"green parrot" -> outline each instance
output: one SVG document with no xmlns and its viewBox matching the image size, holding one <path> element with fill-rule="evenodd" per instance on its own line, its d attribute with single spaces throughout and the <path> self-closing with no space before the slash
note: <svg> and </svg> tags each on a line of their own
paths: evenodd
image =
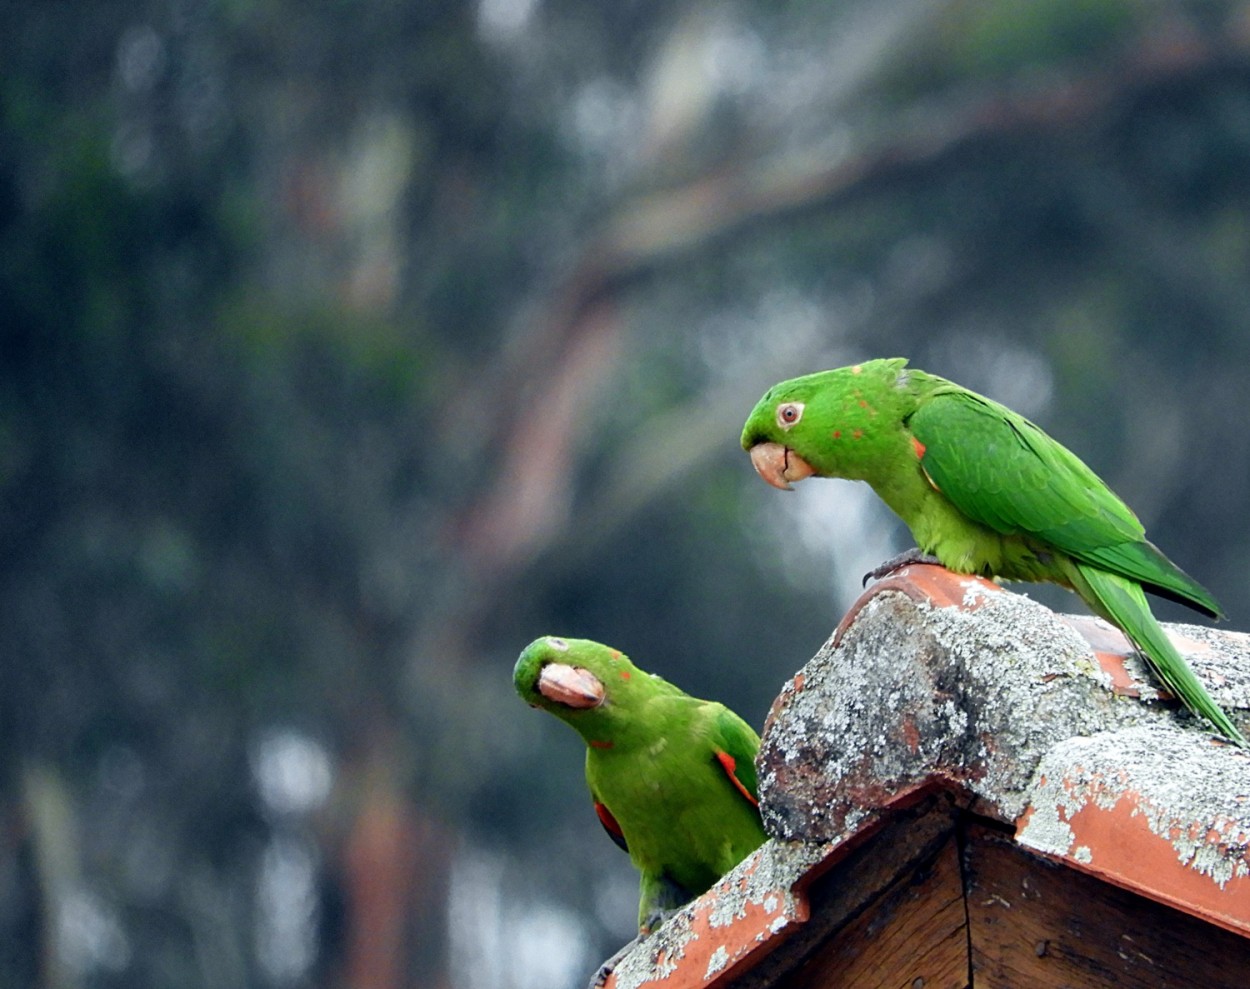
<svg viewBox="0 0 1250 989">
<path fill-rule="evenodd" d="M 759 737 L 745 721 L 720 703 L 694 698 L 661 678 L 639 669 L 620 651 L 593 641 L 547 636 L 533 641 L 521 654 L 514 669 L 514 684 L 523 701 L 548 711 L 575 729 L 587 743 L 585 774 L 594 808 L 605 830 L 629 856 L 640 873 L 639 934 L 651 933 L 673 911 L 704 891 L 766 840 L 759 813 L 755 760 Z"/>
<path fill-rule="evenodd" d="M 1075 591 L 1095 612 L 1121 629 L 1174 695 L 1240 747 L 1247 741 L 1190 669 L 1152 615 L 1143 591 L 1178 601 L 1214 618 L 1223 614 L 1213 596 L 1147 541 L 1138 518 L 1080 459 L 1025 418 L 998 403 L 944 379 L 907 366 L 906 358 L 880 359 L 792 379 L 773 386 L 752 410 L 740 438 L 760 476 L 782 490 L 810 475 L 865 480 L 910 529 L 919 547 L 872 572 L 878 577 L 904 562 L 938 562 L 952 571 L 1013 580 L 1054 582 Z"/>
</svg>

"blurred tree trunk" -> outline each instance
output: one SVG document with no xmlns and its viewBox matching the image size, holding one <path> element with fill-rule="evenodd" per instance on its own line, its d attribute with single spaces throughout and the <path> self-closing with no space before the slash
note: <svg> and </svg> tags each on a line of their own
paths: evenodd
<svg viewBox="0 0 1250 989">
<path fill-rule="evenodd" d="M 39 955 L 41 962 L 41 986 L 45 989 L 76 989 L 81 982 L 67 961 L 63 935 L 62 915 L 80 880 L 79 850 L 81 842 L 77 829 L 71 793 L 55 769 L 45 765 L 27 765 L 22 775 L 22 799 L 29 838 L 32 844 L 41 917 Z"/>
<path fill-rule="evenodd" d="M 392 734 L 376 728 L 369 733 L 370 745 L 358 767 L 345 767 L 347 777 L 359 780 L 350 824 L 338 853 L 338 866 L 334 871 L 341 876 L 346 909 L 343 948 L 343 984 L 350 989 L 404 989 L 417 986 L 435 989 L 446 984 L 446 907 L 450 865 L 457 849 L 453 834 L 426 814 L 411 799 L 398 767 L 405 763 Z"/>
</svg>

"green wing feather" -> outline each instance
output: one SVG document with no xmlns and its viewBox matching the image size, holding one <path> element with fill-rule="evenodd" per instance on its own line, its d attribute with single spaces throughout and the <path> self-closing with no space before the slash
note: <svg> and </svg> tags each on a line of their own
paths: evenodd
<svg viewBox="0 0 1250 989">
<path fill-rule="evenodd" d="M 1223 612 L 1212 596 L 1145 539 L 1144 529 L 1130 509 L 1076 456 L 1022 416 L 989 399 L 953 385 L 937 391 L 917 409 L 907 424 L 925 449 L 920 463 L 938 490 L 966 516 L 1002 534 L 1024 534 L 1081 562 L 1142 583 L 1151 591 L 1220 618 Z"/>
</svg>

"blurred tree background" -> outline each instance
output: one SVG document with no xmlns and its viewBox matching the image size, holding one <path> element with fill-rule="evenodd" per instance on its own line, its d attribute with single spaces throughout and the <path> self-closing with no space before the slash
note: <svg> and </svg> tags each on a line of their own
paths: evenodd
<svg viewBox="0 0 1250 989">
<path fill-rule="evenodd" d="M 842 3 L 290 0 L 0 3 L 0 622 L 0 985 L 41 987 L 571 987 L 633 931 L 636 878 L 593 819 L 580 779 L 581 741 L 511 693 L 510 666 L 525 643 L 546 632 L 600 638 L 693 692 L 723 699 L 758 726 L 783 681 L 814 653 L 858 591 L 861 574 L 908 539 L 865 488 L 827 481 L 784 498 L 757 481 L 736 440 L 746 412 L 775 379 L 895 353 L 1018 407 L 1086 458 L 1139 512 L 1153 539 L 1222 599 L 1236 628 L 1250 629 L 1250 433 L 1240 425 L 1250 350 L 1250 3 L 1209 0 L 846 0 Z M 1080 609 L 1072 596 L 1024 588 L 1059 608 Z"/>
</svg>

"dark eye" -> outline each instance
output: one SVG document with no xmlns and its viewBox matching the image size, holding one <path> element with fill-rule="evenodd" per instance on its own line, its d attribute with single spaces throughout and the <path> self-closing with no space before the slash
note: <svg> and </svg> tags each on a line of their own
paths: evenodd
<svg viewBox="0 0 1250 989">
<path fill-rule="evenodd" d="M 789 402 L 778 406 L 776 414 L 777 423 L 783 429 L 788 429 L 800 421 L 804 408 L 804 403 Z"/>
</svg>

